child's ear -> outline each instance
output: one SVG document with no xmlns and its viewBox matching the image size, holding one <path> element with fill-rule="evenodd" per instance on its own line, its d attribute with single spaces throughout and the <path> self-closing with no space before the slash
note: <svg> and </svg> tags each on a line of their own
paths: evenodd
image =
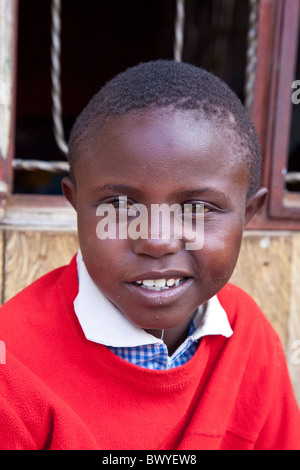
<svg viewBox="0 0 300 470">
<path fill-rule="evenodd" d="M 62 186 L 62 190 L 65 197 L 70 203 L 74 208 L 76 211 L 76 193 L 75 186 L 71 178 L 69 177 L 64 177 L 61 184 Z"/>
<path fill-rule="evenodd" d="M 258 210 L 263 206 L 265 202 L 267 197 L 268 191 L 267 189 L 263 187 L 258 190 L 255 194 L 255 195 L 251 197 L 247 204 L 245 214 L 245 225 L 249 222 Z"/>
</svg>

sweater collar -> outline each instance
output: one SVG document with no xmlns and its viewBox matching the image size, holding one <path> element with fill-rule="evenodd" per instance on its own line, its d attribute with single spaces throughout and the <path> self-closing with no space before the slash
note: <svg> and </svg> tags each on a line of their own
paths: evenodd
<svg viewBox="0 0 300 470">
<path fill-rule="evenodd" d="M 79 284 L 79 290 L 74 302 L 74 309 L 83 331 L 87 339 L 94 342 L 108 346 L 119 347 L 134 347 L 149 344 L 162 344 L 163 340 L 157 338 L 138 327 L 125 317 L 119 309 L 100 291 L 91 278 L 88 273 L 79 250 L 77 254 L 77 269 Z M 203 315 L 203 307 L 198 307 L 197 311 L 194 318 L 195 330 L 191 337 L 194 341 L 206 335 L 222 335 L 228 338 L 233 334 L 225 311 L 218 300 L 217 296 L 213 296 L 207 303 L 207 307 Z"/>
</svg>

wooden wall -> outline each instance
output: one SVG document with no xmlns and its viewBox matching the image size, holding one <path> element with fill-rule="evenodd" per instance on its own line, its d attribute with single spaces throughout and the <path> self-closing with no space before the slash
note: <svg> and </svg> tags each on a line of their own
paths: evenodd
<svg viewBox="0 0 300 470">
<path fill-rule="evenodd" d="M 295 232 L 245 231 L 240 257 L 235 271 L 232 278 L 233 282 L 246 290 L 256 300 L 279 334 L 284 346 L 292 380 L 297 398 L 300 405 L 300 363 L 300 341 L 298 349 L 296 341 L 300 339 L 300 232 Z M 30 231 L 12 230 L 1 230 L 0 235 L 0 248 L 2 255 L 0 269 L 0 279 L 2 302 L 7 300 L 30 283 L 45 273 L 61 265 L 68 263 L 78 248 L 77 235 L 73 232 Z"/>
</svg>

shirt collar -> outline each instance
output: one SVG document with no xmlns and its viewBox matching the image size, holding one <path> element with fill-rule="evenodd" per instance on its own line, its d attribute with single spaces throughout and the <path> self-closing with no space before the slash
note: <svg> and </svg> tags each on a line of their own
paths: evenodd
<svg viewBox="0 0 300 470">
<path fill-rule="evenodd" d="M 119 347 L 134 347 L 149 344 L 162 344 L 163 340 L 157 338 L 138 327 L 125 317 L 117 307 L 100 291 L 91 278 L 88 273 L 79 250 L 77 256 L 77 267 L 79 283 L 79 291 L 74 303 L 75 312 L 85 335 L 88 340 L 108 346 Z M 202 314 L 202 309 L 198 308 L 194 318 L 194 323 L 196 328 L 190 339 L 194 341 L 206 335 L 222 335 L 228 338 L 233 333 L 231 328 L 225 311 L 220 304 L 216 295 L 209 300 L 204 314 Z"/>
</svg>

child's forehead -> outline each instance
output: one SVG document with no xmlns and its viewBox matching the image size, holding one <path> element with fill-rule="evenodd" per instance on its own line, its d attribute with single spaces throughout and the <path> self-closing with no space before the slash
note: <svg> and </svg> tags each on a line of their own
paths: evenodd
<svg viewBox="0 0 300 470">
<path fill-rule="evenodd" d="M 167 145 L 182 151 L 182 156 L 187 158 L 190 150 L 195 147 L 201 146 L 220 147 L 228 153 L 228 164 L 231 165 L 234 160 L 235 165 L 243 160 L 242 155 L 245 151 L 245 146 L 238 132 L 234 118 L 230 113 L 221 119 L 220 115 L 208 117 L 203 110 L 185 110 L 169 107 L 165 108 L 150 108 L 132 111 L 126 114 L 109 117 L 101 128 L 95 139 L 95 144 L 93 153 L 96 157 L 103 153 L 101 150 L 124 145 L 136 144 L 153 148 Z M 223 150 L 219 158 L 225 158 Z"/>
<path fill-rule="evenodd" d="M 161 180 L 170 175 L 173 179 L 181 184 L 184 176 L 195 180 L 200 172 L 202 183 L 206 179 L 205 174 L 211 175 L 217 167 L 223 169 L 224 178 L 230 179 L 230 173 L 232 169 L 244 172 L 246 168 L 238 150 L 238 139 L 233 134 L 233 130 L 219 120 L 209 119 L 205 116 L 193 111 L 165 109 L 147 109 L 109 118 L 96 137 L 94 144 L 90 150 L 81 161 L 79 172 L 85 171 L 89 166 L 95 169 L 91 172 L 92 180 L 97 173 L 101 178 L 115 179 L 117 174 L 120 180 L 126 179 L 134 181 L 137 174 L 144 178 Z M 143 173 L 141 167 L 147 169 Z"/>
<path fill-rule="evenodd" d="M 99 131 L 99 143 L 105 142 L 108 135 L 111 134 L 115 136 L 119 136 L 126 131 L 130 130 L 142 135 L 146 129 L 160 136 L 164 134 L 175 134 L 178 130 L 183 129 L 187 137 L 194 139 L 197 133 L 200 139 L 203 132 L 210 133 L 215 140 L 221 139 L 225 136 L 236 134 L 238 137 L 238 130 L 235 124 L 235 120 L 231 113 L 221 119 L 219 115 L 212 116 L 208 116 L 203 109 L 195 110 L 185 110 L 172 107 L 152 108 L 131 111 L 123 115 L 110 116 L 101 127 Z M 143 135 L 146 137 L 147 133 Z"/>
</svg>

